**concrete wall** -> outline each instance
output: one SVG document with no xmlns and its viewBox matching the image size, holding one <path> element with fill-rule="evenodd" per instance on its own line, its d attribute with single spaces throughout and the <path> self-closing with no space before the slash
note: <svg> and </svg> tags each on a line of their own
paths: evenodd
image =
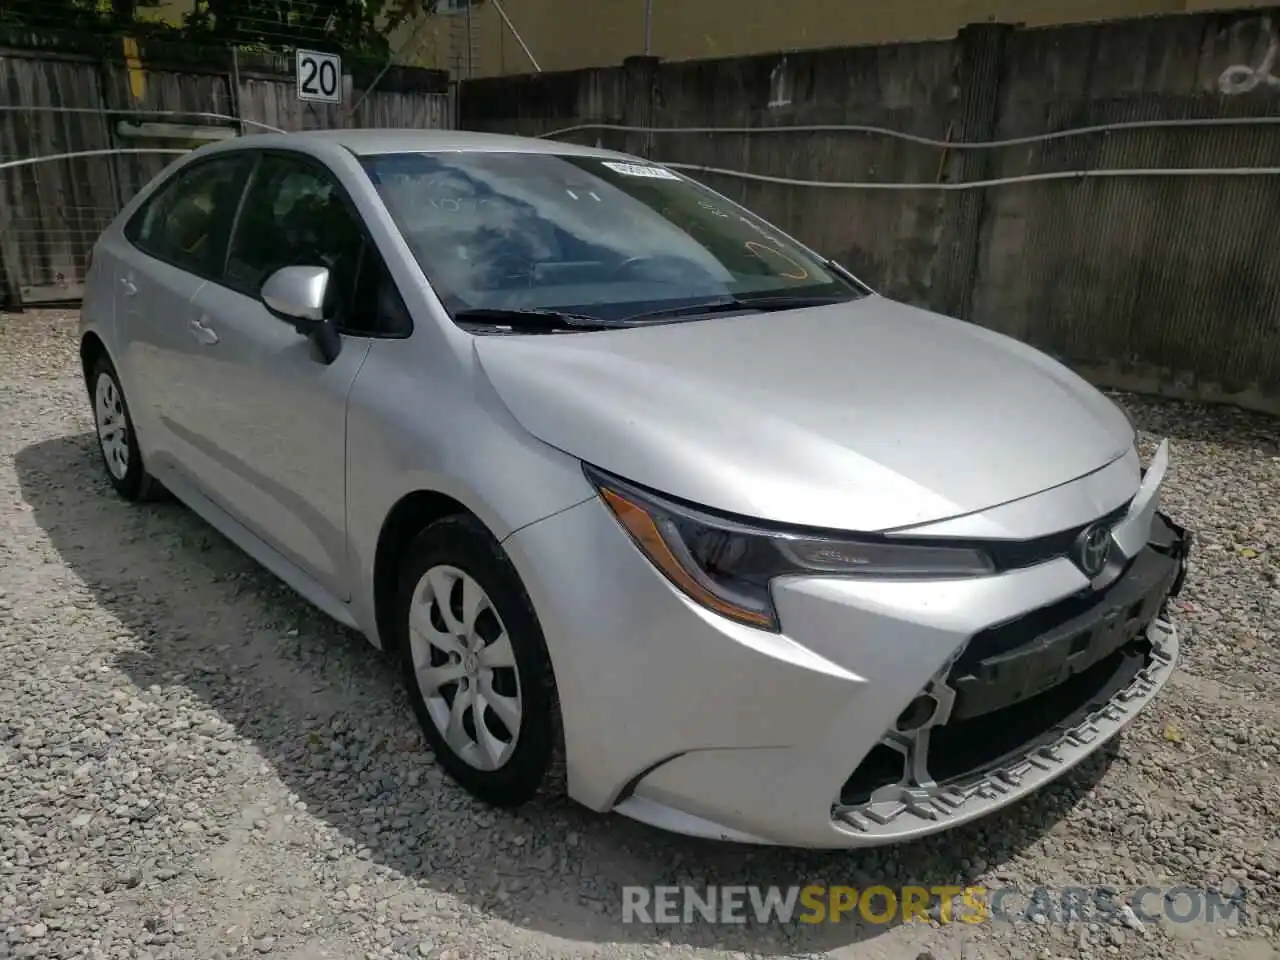
<svg viewBox="0 0 1280 960">
<path fill-rule="evenodd" d="M 934 189 L 852 190 L 778 185 L 704 173 L 696 174 L 847 265 L 884 293 L 1010 333 L 1069 360 L 1105 384 L 1237 402 L 1280 411 L 1280 176 L 1078 178 L 947 192 Z M 1280 86 L 1264 80 L 1245 93 L 1222 94 L 1219 79 L 1232 65 L 1260 65 L 1273 38 L 1257 14 L 1211 14 L 1056 28 L 970 27 L 953 40 L 666 64 L 637 60 L 624 67 L 471 81 L 461 86 L 459 123 L 468 128 L 540 133 L 583 122 L 662 127 L 870 124 L 941 140 L 984 142 L 1120 121 L 1227 117 L 1280 119 Z M 646 134 L 591 130 L 565 136 L 660 159 L 804 180 L 940 183 L 1103 168 L 1280 167 L 1280 124 L 1131 130 L 982 150 L 939 149 L 885 136 L 847 133 Z"/>
<path fill-rule="evenodd" d="M 782 50 L 809 50 L 828 47 L 953 38 L 961 27 L 969 23 L 1000 22 L 1042 26 L 1167 14 L 1268 6 L 1266 2 L 1243 0 L 795 0 L 745 3 L 741 0 L 652 0 L 651 53 L 668 61 L 759 54 Z M 501 0 L 501 5 L 543 70 L 555 71 L 620 64 L 627 57 L 645 53 L 645 0 Z M 531 72 L 530 61 L 490 0 L 477 0 L 471 15 L 470 38 L 472 77 Z M 465 78 L 467 34 L 462 13 L 440 13 L 426 27 L 416 54 L 424 65 L 450 69 Z"/>
</svg>

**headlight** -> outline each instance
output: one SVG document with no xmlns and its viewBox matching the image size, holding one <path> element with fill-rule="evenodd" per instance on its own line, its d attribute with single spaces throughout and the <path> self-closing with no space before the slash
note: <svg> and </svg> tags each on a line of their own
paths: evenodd
<svg viewBox="0 0 1280 960">
<path fill-rule="evenodd" d="M 612 513 L 652 564 L 693 601 L 732 620 L 776 632 L 779 627 L 769 588 L 774 579 L 787 576 L 831 576 L 865 578 L 956 579 L 990 574 L 995 568 L 990 557 L 976 549 L 924 543 L 899 543 L 888 537 L 869 535 L 855 537 L 769 530 L 680 504 L 586 466 L 585 472 Z"/>
</svg>

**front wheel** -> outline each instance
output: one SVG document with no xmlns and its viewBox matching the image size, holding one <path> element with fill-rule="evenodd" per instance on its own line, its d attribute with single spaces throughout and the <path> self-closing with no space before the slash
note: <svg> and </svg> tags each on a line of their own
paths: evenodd
<svg viewBox="0 0 1280 960">
<path fill-rule="evenodd" d="M 543 634 L 521 581 L 498 543 L 478 521 L 460 515 L 440 520 L 424 529 L 411 546 L 401 572 L 396 620 L 400 633 L 397 644 L 404 680 L 416 715 L 440 765 L 470 794 L 497 807 L 515 807 L 531 799 L 545 783 L 560 751 L 559 719 L 554 680 Z"/>
<path fill-rule="evenodd" d="M 98 443 L 109 482 L 121 497 L 129 501 L 140 501 L 154 498 L 159 492 L 159 486 L 145 468 L 133 423 L 116 370 L 109 359 L 103 355 L 94 365 L 89 380 L 89 392 L 93 406 Z"/>
</svg>

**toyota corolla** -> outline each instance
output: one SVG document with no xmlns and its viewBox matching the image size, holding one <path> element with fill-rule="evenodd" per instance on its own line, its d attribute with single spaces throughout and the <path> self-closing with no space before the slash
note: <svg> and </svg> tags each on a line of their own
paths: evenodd
<svg viewBox="0 0 1280 960">
<path fill-rule="evenodd" d="M 996 332 L 894 302 L 731 200 L 664 166 L 628 155 L 541 140 L 450 132 L 355 130 L 239 138 L 184 155 L 132 200 L 96 244 L 83 307 L 81 358 L 108 480 L 129 501 L 167 490 L 323 611 L 394 656 L 436 761 L 479 800 L 514 807 L 561 785 L 580 803 L 685 834 L 809 847 L 854 847 L 913 838 L 985 815 L 1059 776 L 1118 733 L 1168 681 L 1179 647 L 1167 605 L 1183 582 L 1191 536 L 1158 509 L 1170 453 L 1164 442 L 1144 466 L 1123 410 L 1056 361 Z"/>
</svg>

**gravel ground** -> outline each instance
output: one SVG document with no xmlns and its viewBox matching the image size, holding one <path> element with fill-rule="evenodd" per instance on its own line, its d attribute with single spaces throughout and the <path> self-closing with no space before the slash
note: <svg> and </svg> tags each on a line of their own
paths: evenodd
<svg viewBox="0 0 1280 960">
<path fill-rule="evenodd" d="M 1280 612 L 1280 422 L 1229 410 L 1122 397 L 1146 434 L 1174 438 L 1175 462 L 1165 505 L 1199 534 L 1200 551 L 1178 611 L 1185 630 L 1183 667 L 1163 696 L 1111 750 L 1050 789 L 997 817 L 927 842 L 865 853 L 821 854 L 727 846 L 681 839 L 563 803 L 538 805 L 515 816 L 482 808 L 441 777 L 425 750 L 391 669 L 362 639 L 327 621 L 175 502 L 133 508 L 116 499 L 103 479 L 76 362 L 73 314 L 35 311 L 0 322 L 0 957 L 296 958 L 473 957 L 837 956 L 866 958 L 1155 957 L 1275 958 L 1280 932 L 1279 652 L 1274 624 Z M 622 924 L 621 884 L 782 883 L 897 884 L 1108 885 L 1124 894 L 1146 885 L 1243 890 L 1246 918 L 1228 923 L 1070 923 L 738 926 Z"/>
</svg>

